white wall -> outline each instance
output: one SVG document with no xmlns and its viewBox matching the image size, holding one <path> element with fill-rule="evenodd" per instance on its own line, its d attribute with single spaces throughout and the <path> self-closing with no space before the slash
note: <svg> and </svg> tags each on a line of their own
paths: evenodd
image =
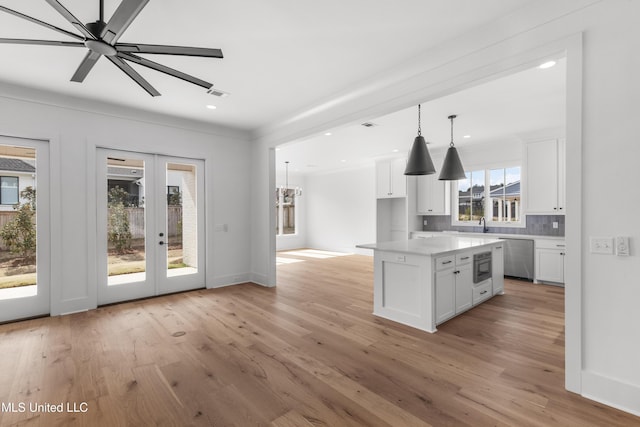
<svg viewBox="0 0 640 427">
<path fill-rule="evenodd" d="M 584 395 L 640 415 L 640 341 L 638 332 L 640 291 L 639 233 L 637 223 L 640 201 L 633 193 L 640 148 L 636 141 L 640 128 L 637 118 L 640 106 L 640 28 L 637 24 L 640 2 L 625 0 L 592 1 L 588 0 L 532 2 L 523 10 L 468 35 L 443 44 L 386 74 L 354 84 L 353 90 L 321 101 L 319 105 L 333 107 L 310 109 L 297 120 L 284 121 L 260 132 L 254 151 L 255 185 L 269 174 L 267 148 L 330 128 L 392 112 L 513 71 L 569 50 L 568 63 L 567 158 L 567 243 L 566 326 L 567 387 Z M 589 254 L 587 237 L 626 235 L 631 237 L 631 256 L 627 258 Z M 255 229 L 254 258 L 270 259 L 268 234 Z M 275 284 L 275 276 L 263 264 L 256 273 L 263 273 Z M 253 206 L 256 214 L 266 209 L 267 201 L 264 206 Z M 583 82 L 582 90 L 574 86 Z"/>
<path fill-rule="evenodd" d="M 233 130 L 101 104 L 97 104 L 8 85 L 0 85 L 0 134 L 38 139 L 51 140 L 51 180 L 53 213 L 58 222 L 50 225 L 61 237 L 60 241 L 52 241 L 52 315 L 94 308 L 97 303 L 95 237 L 96 233 L 95 176 L 95 154 L 97 146 L 205 159 L 207 208 L 206 229 L 207 245 L 206 249 L 207 287 L 218 286 L 249 279 L 250 227 L 250 183 L 246 159 L 250 157 L 250 147 L 247 135 Z M 228 223 L 228 232 L 214 232 L 214 224 Z M 99 112 L 87 112 L 82 110 L 103 111 Z"/>
<path fill-rule="evenodd" d="M 368 167 L 332 173 L 312 175 L 307 176 L 306 192 L 307 220 L 309 226 L 307 234 L 308 246 L 316 249 L 372 255 L 370 250 L 355 249 L 355 244 L 371 243 L 376 241 L 376 220 L 375 165 Z"/>
</svg>

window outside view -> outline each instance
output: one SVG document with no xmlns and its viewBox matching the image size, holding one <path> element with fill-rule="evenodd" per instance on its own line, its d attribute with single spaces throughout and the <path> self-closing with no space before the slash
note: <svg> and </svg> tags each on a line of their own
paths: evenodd
<svg viewBox="0 0 640 427">
<path fill-rule="evenodd" d="M 466 178 L 458 181 L 457 202 L 457 222 L 478 223 L 483 216 L 488 221 L 502 223 L 520 223 L 522 206 L 521 193 L 521 167 L 504 168 L 466 172 Z M 489 201 L 485 192 L 485 188 L 489 188 Z"/>
<path fill-rule="evenodd" d="M 296 213 L 296 193 L 295 189 L 278 188 L 276 191 L 276 235 L 290 235 L 296 233 L 296 225 L 295 221 Z"/>
<path fill-rule="evenodd" d="M 37 295 L 36 254 L 37 240 L 36 227 L 36 150 L 31 148 L 8 146 L 0 146 L 0 299 Z"/>
</svg>

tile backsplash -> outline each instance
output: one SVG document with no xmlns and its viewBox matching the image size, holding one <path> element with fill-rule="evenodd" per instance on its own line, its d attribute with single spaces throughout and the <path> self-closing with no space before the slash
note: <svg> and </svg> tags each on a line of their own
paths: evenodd
<svg viewBox="0 0 640 427">
<path fill-rule="evenodd" d="M 488 226 L 488 233 L 533 235 L 548 236 L 565 236 L 565 215 L 526 215 L 526 228 L 506 227 L 498 227 Z M 427 225 L 423 225 L 423 231 L 444 231 L 477 232 L 482 233 L 482 225 L 472 226 L 455 226 L 451 225 L 451 215 L 443 215 L 441 216 L 423 216 L 422 221 L 427 220 Z M 558 229 L 553 229 L 553 222 L 558 222 Z"/>
</svg>

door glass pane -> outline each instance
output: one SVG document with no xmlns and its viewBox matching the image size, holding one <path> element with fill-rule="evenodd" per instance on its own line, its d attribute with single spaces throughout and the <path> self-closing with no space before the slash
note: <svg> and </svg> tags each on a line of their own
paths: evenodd
<svg viewBox="0 0 640 427">
<path fill-rule="evenodd" d="M 167 163 L 166 177 L 167 199 L 167 222 L 166 226 L 167 234 L 167 277 L 198 273 L 197 259 L 198 255 L 198 241 L 197 228 L 198 224 L 197 209 L 197 175 L 196 166 L 189 164 Z"/>
<path fill-rule="evenodd" d="M 119 285 L 127 283 L 144 281 L 146 277 L 145 228 L 145 165 L 143 160 L 109 157 L 107 161 L 107 201 L 108 277 L 108 285 Z"/>
<path fill-rule="evenodd" d="M 36 276 L 36 247 L 37 243 L 36 222 L 36 152 L 34 148 L 0 145 L 0 299 L 10 299 L 37 295 Z"/>
</svg>

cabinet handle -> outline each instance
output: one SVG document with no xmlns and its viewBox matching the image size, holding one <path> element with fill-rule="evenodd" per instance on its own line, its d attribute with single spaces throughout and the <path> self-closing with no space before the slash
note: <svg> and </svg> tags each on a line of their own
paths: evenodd
<svg viewBox="0 0 640 427">
<path fill-rule="evenodd" d="M 502 249 L 504 247 L 500 246 L 498 246 L 496 247 L 497 251 L 498 249 Z"/>
<path fill-rule="evenodd" d="M 566 254 L 563 252 L 562 252 L 559 254 L 563 256 Z"/>
<path fill-rule="evenodd" d="M 489 291 L 485 290 L 481 292 L 480 291 L 480 295 L 481 295 L 485 294 Z"/>
<path fill-rule="evenodd" d="M 453 272 L 455 273 L 453 274 L 458 274 L 461 272 L 458 270 Z"/>
<path fill-rule="evenodd" d="M 559 208 L 555 207 L 552 209 L 556 210 Z"/>
<path fill-rule="evenodd" d="M 566 246 L 564 245 L 556 245 L 556 247 L 560 248 L 564 248 Z"/>
<path fill-rule="evenodd" d="M 469 259 L 469 256 L 465 256 L 467 257 L 462 257 L 461 260 L 464 260 Z"/>
<path fill-rule="evenodd" d="M 450 261 L 446 261 L 442 262 L 442 265 L 449 264 L 453 261 L 448 260 Z"/>
<path fill-rule="evenodd" d="M 560 207 L 557 209 L 561 210 L 564 208 Z"/>
</svg>

